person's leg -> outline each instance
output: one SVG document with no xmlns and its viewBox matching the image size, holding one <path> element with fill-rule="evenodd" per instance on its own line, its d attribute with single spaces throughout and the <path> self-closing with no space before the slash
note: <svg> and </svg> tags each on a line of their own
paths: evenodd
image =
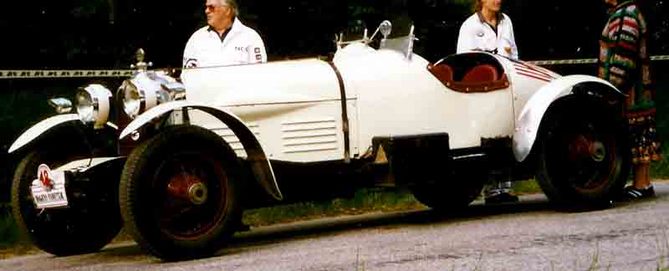
<svg viewBox="0 0 669 271">
<path fill-rule="evenodd" d="M 498 181 L 493 184 L 488 186 L 488 189 L 486 189 L 485 204 L 493 204 L 511 202 L 518 202 L 518 197 L 512 194 L 511 181 Z"/>
<path fill-rule="evenodd" d="M 650 164 L 648 163 L 642 163 L 634 165 L 634 174 L 633 187 L 639 189 L 645 189 L 651 186 L 651 183 L 649 174 L 650 168 Z"/>
<path fill-rule="evenodd" d="M 499 188 L 505 193 L 510 193 L 512 190 L 512 182 L 510 181 L 502 181 L 504 182 L 499 182 Z"/>
<path fill-rule="evenodd" d="M 622 200 L 628 201 L 633 200 L 654 197 L 655 195 L 654 189 L 651 183 L 649 171 L 650 171 L 650 163 L 639 163 L 633 165 L 633 172 L 634 176 L 632 185 L 629 186 L 624 189 Z"/>
<path fill-rule="evenodd" d="M 651 183 L 650 176 L 650 162 L 661 160 L 659 149 L 660 144 L 656 134 L 654 112 L 647 113 L 641 112 L 627 114 L 630 136 L 630 150 L 631 152 L 633 181 L 632 185 L 625 187 L 621 200 L 632 200 L 648 198 L 655 196 L 654 189 Z"/>
</svg>

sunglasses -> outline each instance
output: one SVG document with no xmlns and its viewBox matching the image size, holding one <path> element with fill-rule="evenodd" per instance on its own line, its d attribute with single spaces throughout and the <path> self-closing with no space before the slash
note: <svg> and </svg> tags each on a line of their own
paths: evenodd
<svg viewBox="0 0 669 271">
<path fill-rule="evenodd" d="M 205 5 L 206 10 L 210 10 L 212 11 L 216 9 L 217 8 L 221 7 L 225 7 L 228 5 L 215 5 L 211 4 L 209 5 Z"/>
</svg>

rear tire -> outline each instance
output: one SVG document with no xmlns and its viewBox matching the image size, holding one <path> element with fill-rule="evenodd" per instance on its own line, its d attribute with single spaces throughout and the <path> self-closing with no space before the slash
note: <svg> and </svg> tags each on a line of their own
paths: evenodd
<svg viewBox="0 0 669 271">
<path fill-rule="evenodd" d="M 604 102 L 593 97 L 568 97 L 551 107 L 543 121 L 538 142 L 538 164 L 537 179 L 539 184 L 549 199 L 561 205 L 592 207 L 609 206 L 611 201 L 621 193 L 626 182 L 630 166 L 629 138 L 626 123 L 622 115 Z"/>
<path fill-rule="evenodd" d="M 167 129 L 134 149 L 127 161 L 122 174 L 120 186 L 120 196 L 121 212 L 128 230 L 140 246 L 154 255 L 165 260 L 179 260 L 210 256 L 222 247 L 238 227 L 241 220 L 241 208 L 238 200 L 240 179 L 240 168 L 234 152 L 221 137 L 206 129 L 195 126 L 176 126 Z"/>
</svg>

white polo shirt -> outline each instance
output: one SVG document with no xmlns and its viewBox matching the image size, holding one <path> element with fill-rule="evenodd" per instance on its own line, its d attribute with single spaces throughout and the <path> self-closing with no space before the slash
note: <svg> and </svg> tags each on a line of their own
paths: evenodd
<svg viewBox="0 0 669 271">
<path fill-rule="evenodd" d="M 495 53 L 514 59 L 518 59 L 518 50 L 514 37 L 513 26 L 511 20 L 507 15 L 502 13 L 498 20 L 497 31 L 490 25 L 486 23 L 482 16 L 477 12 L 464 21 L 460 28 L 457 46 L 457 53 L 480 50 L 479 51 L 497 52 Z M 511 49 L 508 52 L 506 48 Z"/>
<path fill-rule="evenodd" d="M 214 30 L 210 26 L 206 26 L 194 32 L 186 44 L 183 57 L 183 68 L 205 67 L 259 63 L 268 61 L 263 41 L 257 32 L 241 23 L 237 18 L 234 17 L 232 27 L 222 37 Z"/>
</svg>

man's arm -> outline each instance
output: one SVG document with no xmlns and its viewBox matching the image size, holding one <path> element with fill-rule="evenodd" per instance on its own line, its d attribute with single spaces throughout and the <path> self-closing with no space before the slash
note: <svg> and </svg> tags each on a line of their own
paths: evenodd
<svg viewBox="0 0 669 271">
<path fill-rule="evenodd" d="M 253 33 L 253 34 L 249 40 L 249 44 L 247 48 L 249 56 L 248 63 L 252 64 L 255 63 L 262 63 L 267 62 L 267 54 L 265 48 L 264 43 L 261 37 L 257 33 Z"/>
<path fill-rule="evenodd" d="M 513 59 L 519 59 L 519 53 L 517 45 L 515 41 L 515 37 L 513 25 L 511 20 L 508 16 L 507 18 L 509 23 L 510 29 L 510 34 L 507 42 L 508 42 L 511 49 L 510 56 Z"/>
<path fill-rule="evenodd" d="M 198 62 L 196 52 L 195 44 L 194 39 L 194 35 L 192 35 L 186 44 L 183 55 L 182 67 L 185 68 L 193 68 L 198 66 Z"/>
</svg>

